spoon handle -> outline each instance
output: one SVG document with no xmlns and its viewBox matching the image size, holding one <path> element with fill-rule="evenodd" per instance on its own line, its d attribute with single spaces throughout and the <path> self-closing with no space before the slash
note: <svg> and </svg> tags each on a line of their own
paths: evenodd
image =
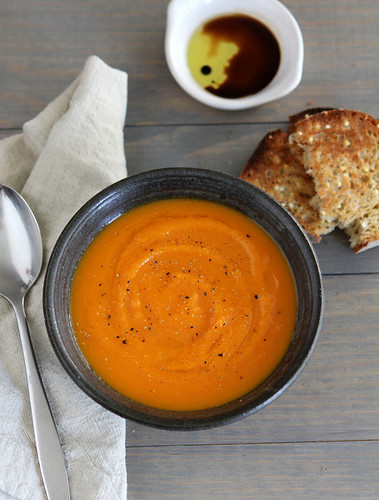
<svg viewBox="0 0 379 500">
<path fill-rule="evenodd" d="M 49 500 L 70 500 L 70 495 L 66 470 L 61 446 L 58 437 L 55 425 L 42 382 L 40 374 L 38 370 L 25 315 L 23 300 L 12 302 L 15 312 L 19 329 L 25 364 L 35 438 L 38 457 L 43 481 L 47 495 Z"/>
</svg>

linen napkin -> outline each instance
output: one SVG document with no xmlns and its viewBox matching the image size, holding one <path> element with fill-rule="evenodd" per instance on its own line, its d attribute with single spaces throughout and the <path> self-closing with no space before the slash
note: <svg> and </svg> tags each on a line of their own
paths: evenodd
<svg viewBox="0 0 379 500">
<path fill-rule="evenodd" d="M 54 354 L 45 329 L 42 304 L 42 292 L 44 275 L 48 258 L 60 232 L 79 207 L 97 192 L 126 175 L 123 135 L 127 96 L 127 73 L 111 68 L 96 56 L 91 56 L 87 60 L 82 71 L 75 81 L 34 119 L 24 125 L 22 133 L 0 141 L 0 182 L 17 189 L 30 205 L 40 225 L 44 248 L 44 263 L 40 277 L 26 298 L 26 313 L 39 367 L 62 445 L 73 500 L 126 499 L 127 481 L 125 459 L 125 421 L 94 402 L 81 391 L 66 374 Z M 0 498 L 14 497 L 20 500 L 41 500 L 46 498 L 40 474 L 35 445 L 23 357 L 13 309 L 4 298 L 0 296 Z"/>
</svg>

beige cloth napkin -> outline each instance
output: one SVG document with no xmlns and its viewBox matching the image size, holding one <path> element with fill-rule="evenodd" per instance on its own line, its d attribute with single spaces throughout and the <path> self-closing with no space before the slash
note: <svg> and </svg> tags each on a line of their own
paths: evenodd
<svg viewBox="0 0 379 500">
<path fill-rule="evenodd" d="M 104 409 L 80 391 L 64 371 L 51 348 L 44 325 L 42 302 L 42 288 L 47 261 L 58 236 L 65 225 L 77 209 L 97 192 L 126 175 L 123 135 L 127 96 L 127 73 L 111 68 L 95 56 L 90 56 L 78 77 L 65 91 L 34 119 L 24 125 L 22 133 L 0 141 L 0 182 L 9 185 L 19 191 L 30 205 L 40 225 L 44 247 L 44 265 L 39 279 L 26 298 L 26 308 L 30 330 L 43 380 L 55 419 L 66 462 L 72 500 L 125 499 L 127 490 L 125 456 L 125 421 Z M 13 311 L 5 299 L 0 296 L 0 498 L 14 497 L 21 500 L 35 500 L 46 499 L 37 460 L 22 351 Z"/>
</svg>

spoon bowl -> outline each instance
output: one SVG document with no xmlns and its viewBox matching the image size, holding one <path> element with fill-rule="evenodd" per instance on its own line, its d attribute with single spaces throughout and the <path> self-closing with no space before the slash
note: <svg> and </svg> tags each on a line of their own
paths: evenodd
<svg viewBox="0 0 379 500">
<path fill-rule="evenodd" d="M 41 234 L 35 218 L 25 201 L 16 191 L 5 185 L 0 185 L 0 294 L 12 302 L 21 296 L 24 297 L 37 278 L 41 270 L 43 251 Z"/>
<path fill-rule="evenodd" d="M 61 500 L 66 500 L 70 498 L 66 471 L 60 443 L 36 362 L 25 315 L 24 304 L 25 296 L 36 280 L 42 267 L 43 249 L 41 234 L 36 220 L 26 201 L 14 190 L 7 186 L 0 184 L 0 295 L 7 299 L 13 306 L 18 324 L 25 363 L 26 374 L 38 457 L 42 476 L 48 499 Z"/>
</svg>

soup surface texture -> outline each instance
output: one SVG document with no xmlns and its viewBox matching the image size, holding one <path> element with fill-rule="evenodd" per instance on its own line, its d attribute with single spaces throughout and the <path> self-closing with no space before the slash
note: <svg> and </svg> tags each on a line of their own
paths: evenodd
<svg viewBox="0 0 379 500">
<path fill-rule="evenodd" d="M 297 308 L 296 288 L 290 267 L 277 245 L 265 231 L 247 217 L 235 210 L 217 203 L 194 199 L 170 199 L 149 203 L 125 213 L 102 230 L 85 251 L 74 274 L 71 293 L 71 318 L 78 345 L 93 370 L 109 385 L 122 394 L 146 405 L 167 410 L 195 410 L 213 407 L 241 397 L 264 380 L 278 365 L 288 348 L 295 328 Z"/>
</svg>

